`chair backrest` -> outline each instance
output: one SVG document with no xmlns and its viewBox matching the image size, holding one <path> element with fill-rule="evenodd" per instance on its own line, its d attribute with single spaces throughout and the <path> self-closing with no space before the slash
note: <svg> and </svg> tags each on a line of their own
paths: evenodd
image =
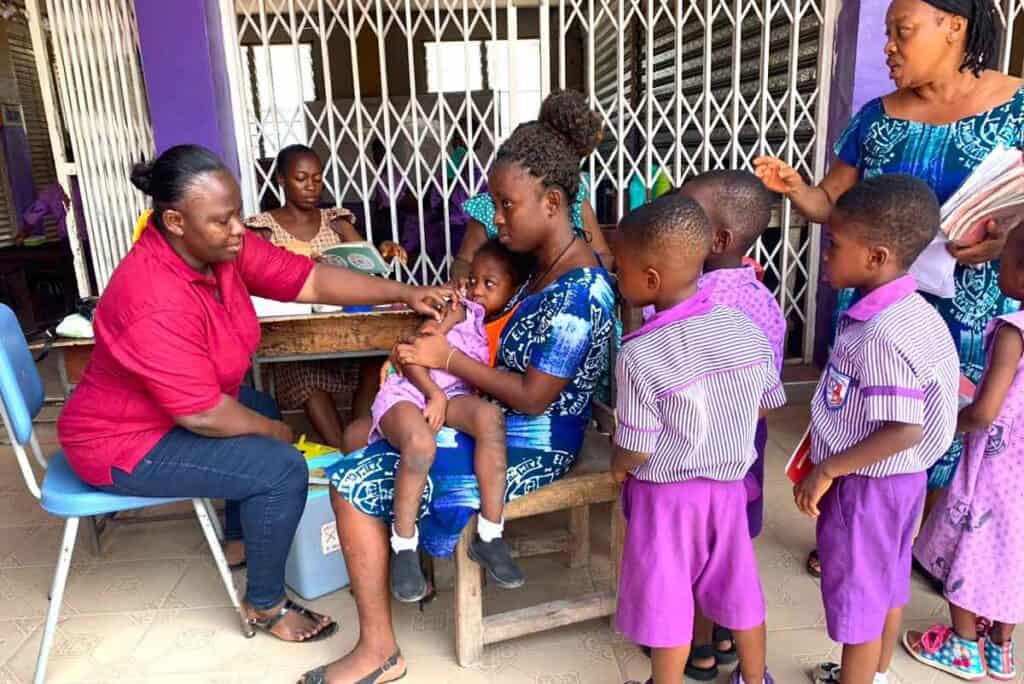
<svg viewBox="0 0 1024 684">
<path fill-rule="evenodd" d="M 42 408 L 44 397 L 44 391 L 41 379 L 21 328 L 13 311 L 7 306 L 0 303 L 0 397 L 3 401 L 12 434 L 10 436 L 13 442 L 24 445 L 31 439 L 33 429 L 32 421 Z"/>
<path fill-rule="evenodd" d="M 12 310 L 0 303 L 0 400 L 0 415 L 13 449 L 27 487 L 36 498 L 41 497 L 40 487 L 31 466 L 25 447 L 27 445 L 38 463 L 45 468 L 46 464 L 34 432 L 33 421 L 41 409 L 44 399 L 42 382 L 22 331 Z"/>
</svg>

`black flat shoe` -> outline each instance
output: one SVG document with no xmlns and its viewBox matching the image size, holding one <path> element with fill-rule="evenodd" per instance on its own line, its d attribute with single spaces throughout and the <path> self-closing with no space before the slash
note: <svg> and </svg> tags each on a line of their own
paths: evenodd
<svg viewBox="0 0 1024 684">
<path fill-rule="evenodd" d="M 696 681 L 700 681 L 704 682 L 717 680 L 719 673 L 716 651 L 712 645 L 702 645 L 692 649 L 685 668 L 685 676 Z M 694 664 L 694 658 L 698 658 L 705 659 L 710 658 L 716 661 L 709 667 L 700 667 Z"/>
<path fill-rule="evenodd" d="M 397 553 L 392 552 L 390 559 L 390 589 L 394 598 L 403 603 L 417 603 L 428 594 L 428 586 L 422 571 L 418 553 L 413 550 L 404 550 Z"/>
<path fill-rule="evenodd" d="M 489 576 L 501 587 L 507 589 L 520 588 L 525 582 L 524 576 L 512 556 L 509 548 L 502 538 L 495 539 L 489 542 L 485 542 L 477 535 L 471 543 L 468 552 L 471 559 L 487 570 Z"/>
</svg>

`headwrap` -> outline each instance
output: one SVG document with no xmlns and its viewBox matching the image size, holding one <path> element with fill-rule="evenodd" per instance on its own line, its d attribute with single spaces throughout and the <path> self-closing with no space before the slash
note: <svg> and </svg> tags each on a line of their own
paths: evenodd
<svg viewBox="0 0 1024 684">
<path fill-rule="evenodd" d="M 972 71 L 975 75 L 980 75 L 981 71 L 996 67 L 998 48 L 998 20 L 995 6 L 991 0 L 925 0 L 923 1 L 941 11 L 966 18 L 968 23 L 968 32 L 965 55 L 961 68 Z"/>
</svg>

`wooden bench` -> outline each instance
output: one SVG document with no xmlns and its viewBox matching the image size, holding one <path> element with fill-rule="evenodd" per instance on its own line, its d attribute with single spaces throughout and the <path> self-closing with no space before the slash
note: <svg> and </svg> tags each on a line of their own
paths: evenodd
<svg viewBox="0 0 1024 684">
<path fill-rule="evenodd" d="M 482 655 L 484 646 L 538 632 L 614 614 L 616 606 L 618 582 L 624 527 L 619 500 L 621 486 L 610 474 L 611 445 L 607 436 L 589 429 L 582 450 L 574 466 L 564 478 L 509 503 L 505 509 L 505 521 L 569 510 L 569 530 L 556 530 L 543 536 L 533 535 L 523 543 L 513 543 L 513 555 L 523 557 L 567 551 L 569 567 L 582 567 L 590 564 L 590 505 L 613 502 L 610 557 L 613 563 L 610 590 L 589 593 L 572 599 L 559 600 L 485 616 L 483 610 L 482 569 L 468 557 L 467 549 L 475 533 L 475 523 L 467 526 L 455 551 L 455 611 L 457 660 L 463 668 L 476 663 Z"/>
</svg>

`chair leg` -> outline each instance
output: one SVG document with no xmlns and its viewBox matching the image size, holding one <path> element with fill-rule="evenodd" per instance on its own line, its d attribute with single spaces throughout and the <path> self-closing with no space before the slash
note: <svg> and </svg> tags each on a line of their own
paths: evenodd
<svg viewBox="0 0 1024 684">
<path fill-rule="evenodd" d="M 90 516 L 88 519 L 89 522 L 90 538 L 94 555 L 98 559 L 102 553 L 102 531 L 100 523 L 96 516 Z"/>
<path fill-rule="evenodd" d="M 254 636 L 255 630 L 249 622 L 238 597 L 227 562 L 224 556 L 210 516 L 207 511 L 208 501 L 197 498 L 192 500 L 196 514 L 213 557 L 232 604 L 238 615 L 244 636 L 250 638 Z"/>
<path fill-rule="evenodd" d="M 625 539 L 626 522 L 623 513 L 621 499 L 617 499 L 613 505 L 611 514 L 610 549 L 612 574 L 611 579 L 611 589 L 617 600 L 622 566 L 622 556 Z M 612 629 L 615 630 L 615 617 L 614 612 L 611 618 Z"/>
<path fill-rule="evenodd" d="M 212 502 L 210 499 L 201 499 L 215 533 L 218 540 L 223 544 L 224 540 L 224 534 L 220 519 Z"/>
<path fill-rule="evenodd" d="M 570 568 L 577 568 L 589 566 L 591 553 L 590 542 L 590 507 L 585 505 L 569 509 L 569 535 L 568 564 Z"/>
<path fill-rule="evenodd" d="M 34 684 L 41 684 L 45 683 L 48 660 L 54 639 L 72 557 L 79 525 L 79 518 L 68 518 L 66 522 L 62 542 L 54 575 L 50 595 L 50 604 L 48 608 L 34 676 L 33 680 Z"/>
<path fill-rule="evenodd" d="M 475 533 L 475 524 L 470 523 L 465 529 L 455 551 L 455 618 L 457 659 L 460 666 L 468 667 L 479 661 L 482 655 L 484 646 L 481 568 L 469 558 L 468 547 Z"/>
</svg>

